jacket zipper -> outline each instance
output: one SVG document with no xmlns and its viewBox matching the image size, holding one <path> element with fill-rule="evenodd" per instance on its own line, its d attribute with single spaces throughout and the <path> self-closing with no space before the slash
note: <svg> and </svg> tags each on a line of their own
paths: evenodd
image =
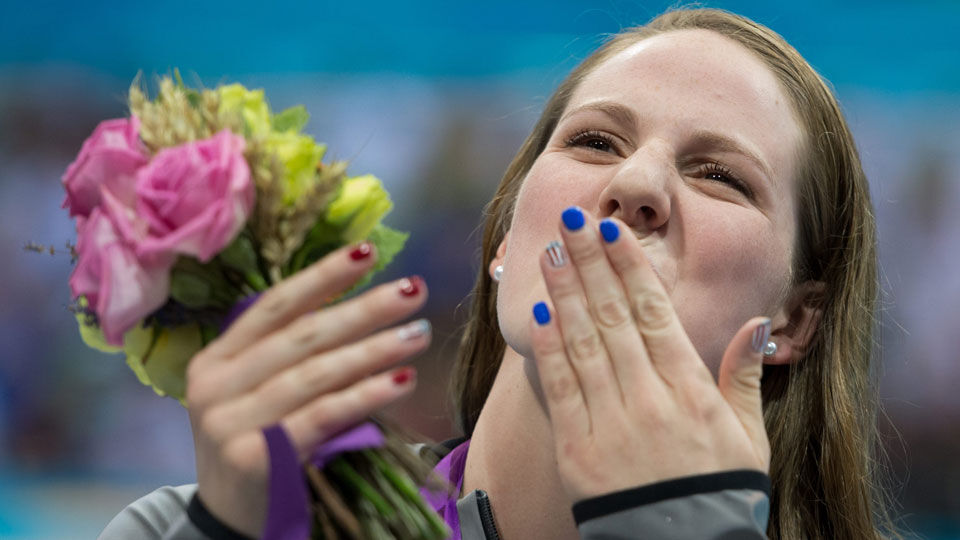
<svg viewBox="0 0 960 540">
<path fill-rule="evenodd" d="M 487 493 L 482 490 L 477 490 L 477 500 L 480 519 L 485 539 L 488 540 L 501 540 L 496 527 L 489 499 Z"/>
</svg>

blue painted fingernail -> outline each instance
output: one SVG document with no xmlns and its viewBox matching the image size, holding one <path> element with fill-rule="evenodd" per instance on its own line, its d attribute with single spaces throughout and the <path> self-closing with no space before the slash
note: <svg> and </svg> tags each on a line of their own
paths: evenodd
<svg viewBox="0 0 960 540">
<path fill-rule="evenodd" d="M 550 320 L 550 315 L 549 310 L 545 302 L 540 302 L 535 304 L 533 308 L 533 313 L 535 318 L 537 322 L 540 326 L 546 325 Z"/>
<path fill-rule="evenodd" d="M 616 223 L 609 219 L 605 219 L 601 221 L 599 228 L 603 239 L 608 243 L 614 242 L 619 236 L 619 229 Z"/>
<path fill-rule="evenodd" d="M 576 231 L 583 227 L 585 220 L 582 211 L 577 206 L 573 206 L 566 209 L 562 214 L 562 220 L 566 228 L 572 231 Z"/>
</svg>

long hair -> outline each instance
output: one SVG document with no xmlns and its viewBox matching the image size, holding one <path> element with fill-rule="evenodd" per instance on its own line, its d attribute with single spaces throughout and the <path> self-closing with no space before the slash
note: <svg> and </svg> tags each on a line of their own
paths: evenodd
<svg viewBox="0 0 960 540">
<path fill-rule="evenodd" d="M 794 285 L 813 279 L 826 286 L 815 302 L 823 314 L 804 359 L 791 365 L 765 366 L 762 383 L 765 422 L 772 449 L 770 474 L 773 487 L 768 535 L 776 539 L 858 539 L 897 535 L 885 509 L 887 501 L 877 473 L 876 374 L 871 363 L 877 289 L 875 226 L 867 181 L 854 142 L 838 103 L 824 80 L 780 35 L 750 20 L 718 9 L 669 11 L 641 27 L 627 29 L 612 37 L 570 73 L 547 103 L 541 117 L 508 168 L 485 212 L 481 270 L 488 267 L 511 222 L 514 204 L 522 182 L 547 143 L 578 84 L 600 64 L 636 42 L 664 32 L 687 29 L 708 29 L 734 40 L 758 56 L 778 79 L 806 136 L 800 149 L 801 162 L 796 183 L 797 233 L 793 266 Z M 480 271 L 474 286 L 468 319 L 458 352 L 451 385 L 459 427 L 470 436 L 498 371 L 506 345 L 497 325 L 496 286 L 485 271 Z"/>
</svg>

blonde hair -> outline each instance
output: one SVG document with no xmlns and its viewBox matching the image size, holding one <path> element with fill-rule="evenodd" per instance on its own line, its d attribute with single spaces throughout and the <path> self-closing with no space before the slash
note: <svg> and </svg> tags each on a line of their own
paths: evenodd
<svg viewBox="0 0 960 540">
<path fill-rule="evenodd" d="M 832 91 L 811 66 L 778 33 L 745 18 L 713 8 L 670 11 L 641 26 L 617 33 L 571 72 L 548 101 L 539 120 L 509 166 L 487 210 L 482 243 L 482 269 L 487 268 L 506 233 L 522 181 L 549 140 L 575 89 L 598 65 L 638 41 L 672 30 L 708 29 L 736 41 L 758 56 L 779 80 L 804 131 L 796 195 L 798 227 L 793 268 L 794 285 L 811 280 L 824 283 L 823 294 L 814 300 L 823 314 L 804 360 L 787 366 L 765 366 L 762 384 L 766 427 L 772 447 L 771 477 L 773 485 L 768 533 L 771 538 L 863 539 L 897 535 L 886 511 L 886 497 L 878 479 L 875 455 L 877 444 L 875 374 L 871 367 L 877 276 L 874 220 L 867 182 L 854 141 Z M 455 364 L 452 385 L 458 425 L 470 437 L 498 370 L 506 346 L 498 327 L 495 285 L 483 270 L 475 282 L 469 314 Z"/>
</svg>

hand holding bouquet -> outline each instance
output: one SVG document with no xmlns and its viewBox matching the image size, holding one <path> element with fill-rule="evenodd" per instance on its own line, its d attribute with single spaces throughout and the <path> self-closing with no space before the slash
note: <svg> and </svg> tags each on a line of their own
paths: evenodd
<svg viewBox="0 0 960 540">
<path fill-rule="evenodd" d="M 69 280 L 82 336 L 89 346 L 109 352 L 122 351 L 138 378 L 157 392 L 184 401 L 186 364 L 204 347 L 215 340 L 259 294 L 341 247 L 366 242 L 377 254 L 376 261 L 365 268 L 361 283 L 386 265 L 402 247 L 407 236 L 379 223 L 393 205 L 377 179 L 371 176 L 347 177 L 345 163 L 322 164 L 325 147 L 301 131 L 309 116 L 299 105 L 273 115 L 261 91 L 251 91 L 238 84 L 203 90 L 187 88 L 178 77 L 161 79 L 157 98 L 150 101 L 134 82 L 128 97 L 132 117 L 101 122 L 62 178 L 67 194 L 64 204 L 77 223 L 76 266 Z M 425 484 L 427 473 L 390 431 L 368 423 L 328 447 L 342 448 L 346 453 L 316 451 L 305 467 L 316 504 L 309 507 L 303 481 L 296 455 L 288 460 L 292 444 L 278 425 L 263 428 L 270 449 L 270 499 L 295 495 L 286 505 L 304 506 L 303 516 L 289 519 L 278 527 L 312 532 L 312 537 L 442 538 L 448 533 L 442 522 L 420 497 L 416 486 Z M 267 515 L 267 536 L 278 536 L 276 516 Z M 275 514 L 276 500 L 270 500 L 270 513 Z"/>
</svg>

